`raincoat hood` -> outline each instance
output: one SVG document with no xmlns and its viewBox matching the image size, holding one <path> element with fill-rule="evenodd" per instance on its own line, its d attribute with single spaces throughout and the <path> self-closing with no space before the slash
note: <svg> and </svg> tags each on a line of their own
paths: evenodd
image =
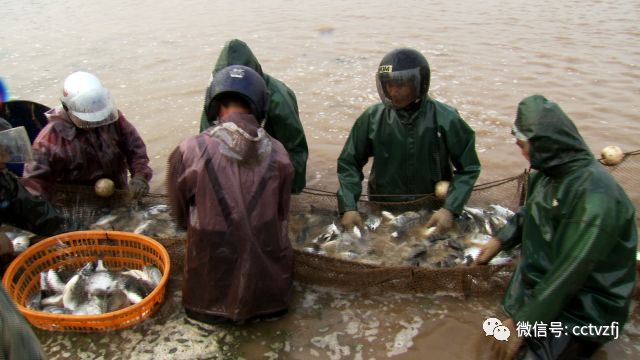
<svg viewBox="0 0 640 360">
<path fill-rule="evenodd" d="M 269 98 L 266 118 L 267 118 L 264 128 L 267 133 L 284 145 L 294 167 L 295 174 L 291 189 L 292 193 L 300 193 L 306 185 L 306 164 L 308 156 L 308 147 L 303 127 L 299 115 L 297 101 L 295 94 L 284 82 L 263 72 L 261 65 L 247 44 L 240 40 L 234 39 L 227 42 L 221 51 L 212 72 L 212 77 L 223 68 L 232 65 L 241 65 L 249 67 L 258 73 L 265 81 L 269 94 Z M 200 132 L 205 132 L 212 124 L 206 116 L 206 93 L 200 120 Z"/>
<path fill-rule="evenodd" d="M 262 76 L 264 76 L 261 66 L 254 54 L 246 43 L 237 39 L 233 39 L 226 43 L 222 50 L 214 68 L 213 74 L 230 65 L 243 65 L 252 69 Z"/>
<path fill-rule="evenodd" d="M 219 151 L 224 155 L 232 158 L 242 163 L 262 162 L 271 152 L 271 139 L 267 134 L 265 130 L 257 126 L 256 118 L 249 114 L 232 113 L 224 117 L 219 125 L 215 127 L 211 127 L 206 133 L 220 141 Z"/>
<path fill-rule="evenodd" d="M 530 160 L 532 168 L 546 173 L 550 175 L 561 174 L 587 161 L 595 161 L 594 157 L 572 121 L 557 104 L 540 95 L 533 95 L 524 99 L 519 103 L 514 127 L 527 138 L 530 146 Z"/>
</svg>

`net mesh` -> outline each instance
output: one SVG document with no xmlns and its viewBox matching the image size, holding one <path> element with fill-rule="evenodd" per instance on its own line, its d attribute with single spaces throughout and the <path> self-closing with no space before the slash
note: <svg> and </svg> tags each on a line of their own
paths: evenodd
<svg viewBox="0 0 640 360">
<path fill-rule="evenodd" d="M 385 291 L 456 294 L 466 296 L 477 296 L 504 290 L 510 278 L 514 265 L 463 266 L 439 269 L 411 266 L 380 266 L 294 250 L 295 254 L 294 278 L 301 282 L 349 290 Z M 111 198 L 98 198 L 91 187 L 61 186 L 57 190 L 58 197 L 53 201 L 80 227 L 87 226 L 110 209 L 131 205 L 127 192 L 117 191 Z M 467 205 L 475 207 L 486 207 L 492 204 L 499 204 L 514 211 L 525 201 L 527 172 L 516 176 L 475 186 Z M 623 163 L 606 167 L 625 190 L 637 208 L 640 203 L 640 180 L 637 176 L 640 172 L 640 150 L 625 154 Z M 291 215 L 320 209 L 337 216 L 338 207 L 335 192 L 307 188 L 301 194 L 292 196 Z M 441 203 L 433 194 L 427 194 L 414 201 L 398 203 L 385 203 L 368 201 L 365 194 L 359 204 L 360 210 L 367 212 L 384 210 L 395 211 L 413 210 L 426 207 L 437 208 Z M 172 271 L 181 271 L 184 257 L 185 237 L 180 237 L 155 238 L 166 247 L 171 257 Z M 135 205 L 142 208 L 167 203 L 165 195 L 151 194 L 139 200 Z M 293 221 L 289 228 L 290 237 L 301 229 L 293 228 Z M 640 218 L 637 214 L 636 222 L 640 225 Z"/>
</svg>

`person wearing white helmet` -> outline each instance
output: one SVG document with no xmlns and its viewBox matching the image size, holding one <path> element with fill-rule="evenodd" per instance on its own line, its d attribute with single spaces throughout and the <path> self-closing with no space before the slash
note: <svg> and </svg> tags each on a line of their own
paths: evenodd
<svg viewBox="0 0 640 360">
<path fill-rule="evenodd" d="M 46 113 L 49 122 L 41 131 L 33 144 L 33 149 L 35 162 L 26 166 L 24 172 L 25 183 L 31 191 L 51 196 L 50 184 L 66 184 L 92 186 L 101 178 L 109 178 L 114 182 L 116 189 L 128 189 L 135 199 L 147 194 L 149 189 L 148 183 L 152 176 L 145 144 L 136 129 L 117 108 L 113 98 L 108 90 L 96 76 L 88 72 L 78 71 L 68 76 L 65 80 L 61 99 L 62 107 L 53 109 Z M 128 171 L 132 177 L 128 182 Z"/>
</svg>

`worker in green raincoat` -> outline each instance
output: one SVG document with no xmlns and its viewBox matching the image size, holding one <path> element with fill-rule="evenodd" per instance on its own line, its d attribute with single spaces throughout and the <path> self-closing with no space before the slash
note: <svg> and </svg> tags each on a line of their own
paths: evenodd
<svg viewBox="0 0 640 360">
<path fill-rule="evenodd" d="M 236 38 L 226 43 L 219 56 L 212 73 L 212 77 L 220 70 L 230 65 L 241 65 L 249 67 L 259 73 L 265 81 L 270 95 L 268 110 L 264 128 L 267 133 L 283 144 L 289 156 L 294 168 L 294 177 L 291 192 L 298 195 L 306 185 L 306 166 L 308 155 L 308 148 L 306 139 L 299 115 L 297 101 L 295 94 L 285 83 L 263 72 L 259 62 L 246 43 Z M 201 117 L 200 132 L 202 132 L 211 126 L 203 110 Z"/>
<path fill-rule="evenodd" d="M 528 197 L 525 204 L 481 251 L 476 263 L 485 264 L 501 250 L 509 250 L 521 244 L 521 259 L 513 275 L 503 301 L 504 309 L 510 317 L 502 323 L 510 329 L 511 336 L 508 342 L 496 341 L 493 346 L 497 358 L 512 358 L 525 340 L 518 355 L 536 359 L 577 358 L 588 358 L 604 343 L 618 337 L 629 316 L 631 298 L 635 283 L 637 235 L 634 207 L 624 191 L 602 165 L 595 159 L 573 123 L 558 105 L 536 94 L 520 101 L 513 131 L 517 143 L 533 169 L 528 184 Z M 516 325 L 522 329 L 537 322 L 549 326 L 555 322 L 565 335 L 547 332 L 546 336 L 517 336 Z"/>
<path fill-rule="evenodd" d="M 414 49 L 401 48 L 389 52 L 381 61 L 376 77 L 378 92 L 382 102 L 369 107 L 355 122 L 338 159 L 338 175 L 340 186 L 338 193 L 339 209 L 342 214 L 342 224 L 347 230 L 357 226 L 362 227 L 362 219 L 357 209 L 357 202 L 362 192 L 363 168 L 371 156 L 373 161 L 368 181 L 369 200 L 380 201 L 409 201 L 417 199 L 414 195 L 434 194 L 435 184 L 442 180 L 450 181 L 448 194 L 441 209 L 432 216 L 427 226 L 437 226 L 440 233 L 451 227 L 454 214 L 460 214 L 480 173 L 480 165 L 475 148 L 475 133 L 461 117 L 456 109 L 428 96 L 430 80 L 430 67 L 424 56 Z M 391 197 L 371 195 L 399 195 Z"/>
</svg>

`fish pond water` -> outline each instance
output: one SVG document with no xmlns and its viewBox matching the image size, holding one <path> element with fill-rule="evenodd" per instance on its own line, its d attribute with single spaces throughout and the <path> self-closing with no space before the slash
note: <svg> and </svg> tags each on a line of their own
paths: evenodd
<svg viewBox="0 0 640 360">
<path fill-rule="evenodd" d="M 260 60 L 264 71 L 286 82 L 295 91 L 309 147 L 307 187 L 337 191 L 336 160 L 355 118 L 368 106 L 378 101 L 373 74 L 383 55 L 395 47 L 413 47 L 424 53 L 432 68 L 430 95 L 457 108 L 476 133 L 476 146 L 483 168 L 479 182 L 517 175 L 527 166 L 509 133 L 518 101 L 537 92 L 559 103 L 576 124 L 595 155 L 606 145 L 616 144 L 626 151 L 639 149 L 640 52 L 638 24 L 640 5 L 637 1 L 586 1 L 410 0 L 392 3 L 377 0 L 355 1 L 270 0 L 266 1 L 155 0 L 69 1 L 7 0 L 0 2 L 0 75 L 8 87 L 10 98 L 35 101 L 57 107 L 64 77 L 76 70 L 94 71 L 111 91 L 119 107 L 139 131 L 147 146 L 155 176 L 150 183 L 152 192 L 163 193 L 167 157 L 180 140 L 197 132 L 205 87 L 223 42 L 235 37 L 246 41 Z M 79 334 L 36 331 L 50 359 L 480 359 L 486 356 L 487 340 L 480 325 L 488 316 L 502 317 L 498 306 L 501 293 L 481 298 L 460 298 L 443 294 L 355 293 L 297 283 L 290 313 L 277 321 L 233 327 L 209 327 L 187 321 L 180 305 L 180 276 L 175 274 L 170 280 L 165 303 L 153 317 L 131 329 L 99 334 Z M 640 359 L 640 321 L 635 301 L 631 321 L 619 339 L 598 352 L 596 359 Z M 637 205 L 640 201 L 640 190 L 628 192 Z"/>
</svg>

